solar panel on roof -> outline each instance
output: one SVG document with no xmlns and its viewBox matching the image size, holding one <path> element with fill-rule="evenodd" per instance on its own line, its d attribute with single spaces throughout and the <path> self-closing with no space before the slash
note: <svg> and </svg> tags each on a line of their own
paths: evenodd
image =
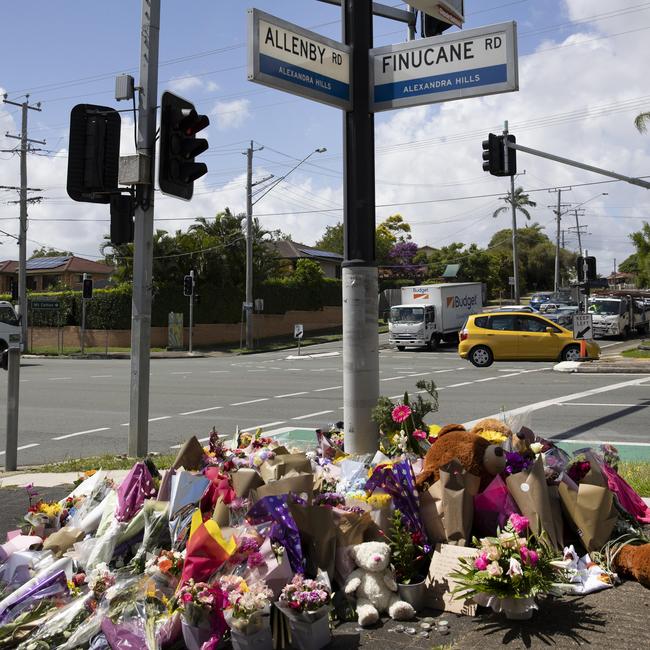
<svg viewBox="0 0 650 650">
<path fill-rule="evenodd" d="M 55 268 L 63 265 L 71 258 L 60 256 L 58 257 L 44 257 L 34 258 L 27 261 L 26 266 L 26 270 L 42 270 Z"/>
<path fill-rule="evenodd" d="M 342 259 L 342 255 L 332 252 L 319 250 L 315 249 L 301 247 L 300 250 L 303 252 L 313 256 L 330 258 L 337 259 Z"/>
</svg>

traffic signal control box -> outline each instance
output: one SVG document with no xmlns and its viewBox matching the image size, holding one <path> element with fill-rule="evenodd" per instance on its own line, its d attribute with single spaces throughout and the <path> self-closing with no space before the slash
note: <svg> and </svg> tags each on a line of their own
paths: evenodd
<svg viewBox="0 0 650 650">
<path fill-rule="evenodd" d="M 208 141 L 202 138 L 196 138 L 196 133 L 209 126 L 209 118 L 196 112 L 194 105 L 188 101 L 169 92 L 164 92 L 161 101 L 161 115 L 159 159 L 159 187 L 163 193 L 187 200 L 192 198 L 194 181 L 206 174 L 208 170 L 205 163 L 195 162 L 196 157 L 208 149 Z"/>
</svg>

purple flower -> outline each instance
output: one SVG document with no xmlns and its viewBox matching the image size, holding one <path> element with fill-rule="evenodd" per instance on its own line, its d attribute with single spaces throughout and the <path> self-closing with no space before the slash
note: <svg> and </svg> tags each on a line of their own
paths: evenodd
<svg viewBox="0 0 650 650">
<path fill-rule="evenodd" d="M 529 469 L 532 463 L 532 460 L 523 456 L 517 452 L 506 452 L 506 473 L 511 474 L 515 474 L 523 471 Z"/>
</svg>

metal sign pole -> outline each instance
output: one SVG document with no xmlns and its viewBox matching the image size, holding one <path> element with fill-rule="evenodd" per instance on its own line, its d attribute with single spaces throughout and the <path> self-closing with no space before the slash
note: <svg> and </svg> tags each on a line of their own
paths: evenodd
<svg viewBox="0 0 650 650">
<path fill-rule="evenodd" d="M 195 286 L 194 270 L 190 270 L 190 275 L 192 279 L 192 290 L 189 299 L 189 353 L 192 354 L 193 348 L 193 318 L 194 296 L 194 284 Z"/>
<path fill-rule="evenodd" d="M 82 287 L 82 310 L 81 333 L 81 354 L 84 355 L 85 349 L 85 335 L 86 313 L 86 300 L 83 294 L 83 284 Z M 83 278 L 84 282 L 87 278 L 87 273 L 83 273 Z"/>
<path fill-rule="evenodd" d="M 5 471 L 15 471 L 17 467 L 18 422 L 19 414 L 20 359 L 20 347 L 10 347 L 8 350 L 8 376 L 7 399 L 6 430 Z"/>
</svg>

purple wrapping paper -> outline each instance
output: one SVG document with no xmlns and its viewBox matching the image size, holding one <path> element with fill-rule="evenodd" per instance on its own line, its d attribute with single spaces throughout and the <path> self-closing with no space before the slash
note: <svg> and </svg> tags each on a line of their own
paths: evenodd
<svg viewBox="0 0 650 650">
<path fill-rule="evenodd" d="M 106 639 L 112 650 L 132 650 L 136 648 L 146 648 L 147 644 L 145 639 L 144 626 L 140 620 L 133 620 L 120 624 L 114 624 L 107 615 L 102 621 L 101 625 L 101 629 Z"/>
<path fill-rule="evenodd" d="M 45 576 L 42 580 L 38 581 L 29 591 L 24 594 L 17 600 L 4 608 L 0 616 L 0 626 L 8 624 L 13 620 L 21 613 L 39 601 L 57 595 L 69 593 L 66 572 L 62 570 Z"/>
<path fill-rule="evenodd" d="M 304 573 L 304 563 L 299 530 L 294 519 L 289 511 L 286 495 L 262 497 L 249 511 L 246 516 L 253 525 L 269 521 L 273 522 L 268 535 L 273 542 L 281 544 L 285 548 L 292 570 L 296 573 Z"/>
<path fill-rule="evenodd" d="M 391 495 L 395 509 L 400 511 L 412 533 L 420 533 L 424 541 L 428 538 L 420 517 L 418 494 L 415 484 L 415 479 L 411 465 L 407 459 L 391 465 L 378 465 L 366 483 L 365 489 L 371 493 L 378 488 L 383 489 L 386 493 Z M 425 552 L 431 550 L 429 546 L 425 545 Z"/>
<path fill-rule="evenodd" d="M 147 468 L 145 463 L 141 461 L 135 464 L 117 489 L 118 503 L 115 513 L 116 519 L 121 522 L 130 521 L 141 508 L 147 498 L 153 498 L 156 494 L 156 489 L 154 485 L 152 476 Z"/>
</svg>

